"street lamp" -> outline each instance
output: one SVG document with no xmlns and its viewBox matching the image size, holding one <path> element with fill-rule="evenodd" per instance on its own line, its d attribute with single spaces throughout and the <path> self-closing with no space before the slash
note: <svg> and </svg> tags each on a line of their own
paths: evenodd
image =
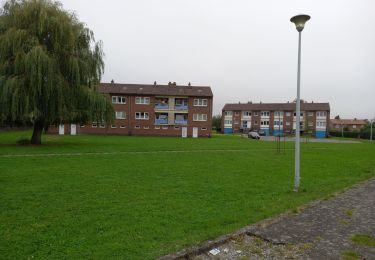
<svg viewBox="0 0 375 260">
<path fill-rule="evenodd" d="M 298 192 L 300 184 L 300 79 L 301 57 L 301 33 L 304 28 L 305 23 L 310 19 L 310 15 L 298 15 L 291 18 L 290 21 L 294 23 L 299 34 L 298 55 L 298 61 L 297 84 L 297 89 L 296 112 L 296 129 L 295 134 L 296 132 L 295 141 L 295 169 L 294 188 L 294 192 Z"/>
<path fill-rule="evenodd" d="M 372 143 L 373 138 L 372 131 L 372 126 L 375 120 L 374 118 L 372 121 L 371 119 L 370 130 L 370 140 Z"/>
</svg>

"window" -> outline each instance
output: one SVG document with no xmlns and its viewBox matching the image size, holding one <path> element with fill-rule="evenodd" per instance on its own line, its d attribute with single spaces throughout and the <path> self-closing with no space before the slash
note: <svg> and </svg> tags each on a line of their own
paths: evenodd
<svg viewBox="0 0 375 260">
<path fill-rule="evenodd" d="M 114 123 L 113 125 L 112 123 L 111 128 L 117 128 L 117 127 Z"/>
<path fill-rule="evenodd" d="M 193 121 L 207 121 L 207 114 L 193 114 Z"/>
<path fill-rule="evenodd" d="M 274 121 L 274 126 L 283 126 L 283 121 Z"/>
<path fill-rule="evenodd" d="M 269 121 L 267 120 L 261 120 L 261 125 L 264 126 L 269 126 Z"/>
<path fill-rule="evenodd" d="M 313 126 L 313 122 L 309 121 L 308 124 L 309 127 L 312 127 Z"/>
<path fill-rule="evenodd" d="M 138 129 L 140 129 L 140 127 L 141 126 L 137 125 L 133 128 Z"/>
<path fill-rule="evenodd" d="M 153 128 L 157 129 L 160 129 L 160 126 L 156 126 Z"/>
<path fill-rule="evenodd" d="M 149 118 L 149 113 L 147 112 L 136 112 L 135 114 L 135 118 L 141 120 L 148 120 Z"/>
<path fill-rule="evenodd" d="M 247 125 L 248 121 L 242 121 L 242 128 L 247 128 Z"/>
<path fill-rule="evenodd" d="M 126 118 L 126 114 L 125 111 L 115 111 L 115 118 L 118 119 L 125 119 Z"/>
<path fill-rule="evenodd" d="M 230 111 L 226 111 L 224 112 L 225 116 L 232 116 L 232 113 L 234 112 Z"/>
<path fill-rule="evenodd" d="M 127 127 L 124 125 L 120 125 L 120 129 L 121 127 L 122 129 Z"/>
<path fill-rule="evenodd" d="M 258 112 L 254 112 L 254 116 L 258 116 Z"/>
<path fill-rule="evenodd" d="M 270 114 L 270 112 L 268 111 L 261 111 L 261 116 L 269 116 Z"/>
<path fill-rule="evenodd" d="M 178 126 L 174 126 L 175 131 L 176 130 L 180 129 L 180 127 Z"/>
<path fill-rule="evenodd" d="M 97 123 L 95 122 L 92 123 L 92 128 L 97 128 Z"/>
<path fill-rule="evenodd" d="M 101 128 L 105 128 L 105 125 L 106 124 L 102 123 L 98 126 Z"/>
<path fill-rule="evenodd" d="M 122 96 L 112 96 L 112 103 L 115 104 L 126 104 L 126 97 Z"/>
<path fill-rule="evenodd" d="M 290 122 L 286 122 L 286 126 L 290 126 Z"/>
<path fill-rule="evenodd" d="M 325 127 L 326 126 L 326 122 L 324 121 L 317 121 L 316 124 L 317 127 Z"/>
<path fill-rule="evenodd" d="M 201 130 L 206 131 L 208 129 L 206 128 L 201 128 Z"/>
<path fill-rule="evenodd" d="M 135 103 L 138 104 L 143 104 L 147 105 L 150 104 L 150 98 L 148 97 L 136 97 Z"/>
<path fill-rule="evenodd" d="M 144 126 L 143 129 L 147 129 L 145 130 L 149 129 L 149 126 Z"/>
<path fill-rule="evenodd" d="M 162 126 L 163 131 L 164 130 L 166 130 L 170 127 L 166 126 Z"/>
<path fill-rule="evenodd" d="M 232 120 L 224 120 L 224 124 L 227 125 L 232 125 Z"/>
<path fill-rule="evenodd" d="M 326 117 L 326 112 L 324 111 L 320 111 L 316 112 L 317 117 Z"/>
<path fill-rule="evenodd" d="M 315 114 L 312 112 L 308 112 L 308 116 L 313 116 Z"/>
<path fill-rule="evenodd" d="M 194 106 L 207 106 L 208 102 L 208 100 L 206 99 L 194 99 Z"/>
<path fill-rule="evenodd" d="M 352 127 L 353 129 L 357 129 L 355 128 L 358 126 L 354 125 Z"/>
<path fill-rule="evenodd" d="M 283 111 L 275 111 L 274 114 L 275 117 L 282 117 L 283 115 Z"/>
<path fill-rule="evenodd" d="M 286 116 L 291 116 L 291 112 L 286 112 Z"/>
<path fill-rule="evenodd" d="M 85 126 L 86 125 L 82 124 L 81 123 L 80 128 L 85 128 Z"/>
<path fill-rule="evenodd" d="M 300 115 L 302 118 L 304 116 L 303 112 L 301 112 Z M 294 112 L 294 116 L 296 116 L 296 112 Z"/>
<path fill-rule="evenodd" d="M 249 111 L 243 111 L 243 116 L 246 117 L 250 117 L 251 116 L 251 112 Z"/>
</svg>

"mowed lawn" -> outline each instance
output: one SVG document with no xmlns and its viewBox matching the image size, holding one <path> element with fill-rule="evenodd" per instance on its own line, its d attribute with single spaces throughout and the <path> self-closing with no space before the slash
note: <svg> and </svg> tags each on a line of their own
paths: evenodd
<svg viewBox="0 0 375 260">
<path fill-rule="evenodd" d="M 301 143 L 301 193 L 293 193 L 294 163 L 294 143 L 286 143 L 285 154 L 276 154 L 275 143 L 250 140 L 236 136 L 226 136 L 216 135 L 212 138 L 186 139 L 179 138 L 111 136 L 44 136 L 44 145 L 37 147 L 16 145 L 16 140 L 30 136 L 30 132 L 0 133 L 0 254 L 2 259 L 19 259 L 30 258 L 43 259 L 66 258 L 74 259 L 93 258 L 152 259 L 181 249 L 235 230 L 244 226 L 295 208 L 310 201 L 323 197 L 369 178 L 375 176 L 375 145 L 367 142 L 357 144 Z"/>
</svg>

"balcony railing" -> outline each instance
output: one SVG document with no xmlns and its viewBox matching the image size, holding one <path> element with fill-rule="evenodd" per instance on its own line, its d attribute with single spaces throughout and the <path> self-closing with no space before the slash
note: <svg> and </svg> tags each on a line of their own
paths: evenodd
<svg viewBox="0 0 375 260">
<path fill-rule="evenodd" d="M 168 124 L 168 119 L 155 119 L 155 124 L 158 125 Z"/>
<path fill-rule="evenodd" d="M 169 107 L 169 105 L 164 103 L 156 103 L 155 106 L 156 109 L 168 109 Z"/>
<path fill-rule="evenodd" d="M 186 120 L 175 120 L 175 124 L 180 125 L 187 125 L 188 121 Z"/>
<path fill-rule="evenodd" d="M 175 110 L 188 110 L 188 106 L 186 105 L 175 105 Z"/>
</svg>

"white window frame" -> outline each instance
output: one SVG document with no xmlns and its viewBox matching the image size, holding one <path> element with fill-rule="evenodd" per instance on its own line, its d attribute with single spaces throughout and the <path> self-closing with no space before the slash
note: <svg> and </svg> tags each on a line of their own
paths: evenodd
<svg viewBox="0 0 375 260">
<path fill-rule="evenodd" d="M 149 120 L 149 112 L 135 112 L 135 119 L 140 120 Z"/>
<path fill-rule="evenodd" d="M 275 111 L 274 113 L 274 117 L 283 117 L 284 113 L 283 111 Z"/>
<path fill-rule="evenodd" d="M 270 112 L 268 111 L 261 111 L 261 116 L 264 117 L 269 117 L 270 116 Z"/>
<path fill-rule="evenodd" d="M 251 117 L 251 111 L 243 111 L 242 115 L 244 116 L 242 117 Z"/>
<path fill-rule="evenodd" d="M 207 114 L 193 114 L 193 121 L 207 121 Z"/>
<path fill-rule="evenodd" d="M 115 119 L 126 119 L 126 112 L 124 111 L 115 111 Z"/>
<path fill-rule="evenodd" d="M 140 125 L 136 125 L 135 124 L 134 129 L 140 129 Z"/>
<path fill-rule="evenodd" d="M 207 131 L 207 128 L 206 127 L 202 127 L 201 130 L 203 131 Z"/>
<path fill-rule="evenodd" d="M 308 112 L 308 116 L 312 117 L 314 114 L 314 112 Z"/>
<path fill-rule="evenodd" d="M 226 116 L 232 116 L 233 115 L 233 111 L 225 111 L 224 114 Z"/>
<path fill-rule="evenodd" d="M 126 97 L 124 96 L 112 96 L 112 103 L 115 104 L 126 104 Z"/>
<path fill-rule="evenodd" d="M 283 121 L 282 120 L 278 121 L 280 120 L 274 120 L 274 126 L 278 127 L 279 125 L 282 126 L 283 126 Z"/>
<path fill-rule="evenodd" d="M 92 122 L 91 128 L 92 127 L 93 128 L 97 128 L 98 126 L 97 122 Z"/>
<path fill-rule="evenodd" d="M 269 122 L 270 124 L 269 120 L 261 120 L 261 126 L 269 126 Z"/>
<path fill-rule="evenodd" d="M 149 128 L 149 126 L 144 126 L 143 129 L 148 130 Z"/>
<path fill-rule="evenodd" d="M 193 105 L 196 106 L 201 106 L 205 107 L 208 106 L 208 99 L 201 99 L 197 98 L 199 99 L 194 99 Z"/>
<path fill-rule="evenodd" d="M 224 124 L 227 125 L 232 125 L 232 120 L 224 120 Z"/>
<path fill-rule="evenodd" d="M 111 127 L 113 129 L 117 128 L 117 125 L 116 124 L 112 124 Z"/>
<path fill-rule="evenodd" d="M 317 111 L 316 114 L 317 117 L 326 117 L 327 113 L 326 115 L 326 111 Z"/>
<path fill-rule="evenodd" d="M 142 105 L 149 105 L 150 103 L 150 97 L 136 97 L 135 102 L 135 104 Z"/>
</svg>

